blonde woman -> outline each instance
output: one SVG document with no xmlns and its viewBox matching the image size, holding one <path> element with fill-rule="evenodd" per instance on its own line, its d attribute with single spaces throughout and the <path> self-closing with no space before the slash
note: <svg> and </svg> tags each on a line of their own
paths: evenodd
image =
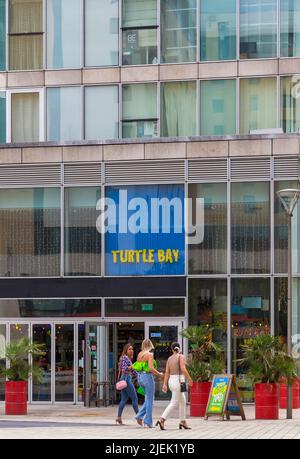
<svg viewBox="0 0 300 459">
<path fill-rule="evenodd" d="M 145 339 L 142 344 L 142 348 L 137 358 L 137 362 L 133 365 L 133 369 L 138 373 L 138 382 L 145 393 L 145 402 L 136 416 L 136 419 L 139 425 L 150 428 L 153 428 L 153 415 L 152 417 L 155 387 L 154 375 L 162 378 L 164 374 L 157 371 L 157 365 L 154 359 L 153 354 L 154 346 L 150 339 Z"/>
<path fill-rule="evenodd" d="M 181 384 L 183 378 L 186 378 L 189 382 L 190 386 L 192 386 L 193 382 L 186 368 L 184 356 L 180 353 L 180 345 L 176 341 L 171 347 L 173 354 L 167 361 L 164 383 L 162 390 L 166 393 L 168 389 L 168 385 L 172 393 L 172 398 L 170 403 L 156 424 L 161 430 L 165 430 L 164 424 L 166 420 L 170 415 L 174 408 L 179 407 L 179 429 L 191 429 L 187 426 L 186 417 L 186 400 L 185 393 L 181 391 Z"/>
</svg>

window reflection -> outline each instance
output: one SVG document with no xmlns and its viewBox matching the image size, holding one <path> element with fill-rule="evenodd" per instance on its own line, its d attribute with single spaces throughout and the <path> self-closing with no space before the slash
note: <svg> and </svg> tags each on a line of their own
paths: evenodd
<svg viewBox="0 0 300 459">
<path fill-rule="evenodd" d="M 197 49 L 197 4 L 196 0 L 163 0 L 161 3 L 161 57 L 163 63 L 170 63 L 191 62 L 196 61 Z"/>
<path fill-rule="evenodd" d="M 36 277 L 56 276 L 60 274 L 60 190 L 55 188 L 50 189 L 44 188 L 7 190 L 0 190 L 0 228 L 1 236 L 0 259 L 0 276 L 5 277 L 31 276 Z"/>
<path fill-rule="evenodd" d="M 152 0 L 145 2 L 142 0 L 123 0 L 123 21 L 122 25 L 123 31 L 122 35 L 123 49 L 123 57 L 122 61 L 123 65 L 134 65 L 157 64 L 158 62 L 157 45 L 157 0 Z"/>
<path fill-rule="evenodd" d="M 82 276 L 101 275 L 101 236 L 96 227 L 96 223 L 100 213 L 96 208 L 98 200 L 100 199 L 101 191 L 99 187 L 80 187 L 76 188 L 69 188 L 65 189 L 65 274 L 69 276 Z"/>
<path fill-rule="evenodd" d="M 280 3 L 281 13 L 280 11 L 281 23 L 281 57 L 295 57 L 300 55 L 300 5 L 299 1 L 289 0 L 281 0 Z"/>
<path fill-rule="evenodd" d="M 269 58 L 277 56 L 277 0 L 266 0 L 262 1 L 258 0 L 240 0 L 240 59 L 248 59 Z"/>
<path fill-rule="evenodd" d="M 232 249 L 232 273 L 254 274 L 270 272 L 270 198 L 269 183 L 265 182 L 258 182 L 246 183 L 232 183 L 232 239 L 231 243 Z"/>
<path fill-rule="evenodd" d="M 224 350 L 225 357 L 227 357 L 227 279 L 189 279 L 189 325 L 207 325 L 215 327 L 213 334 L 213 340 L 221 345 Z"/>
<path fill-rule="evenodd" d="M 189 186 L 189 198 L 192 198 L 194 203 L 197 198 L 204 199 L 205 210 L 204 219 L 205 226 L 204 231 L 204 239 L 202 243 L 198 245 L 192 244 L 189 247 L 189 274 L 214 274 L 227 272 L 227 184 L 223 183 L 218 184 L 195 184 Z M 195 205 L 193 208 L 193 221 L 195 225 Z"/>
<path fill-rule="evenodd" d="M 255 278 L 255 279 L 232 279 L 231 309 L 232 331 L 231 329 L 232 343 L 232 363 L 233 373 L 238 376 L 238 384 L 241 391 L 242 400 L 245 402 L 252 402 L 254 397 L 252 384 L 247 377 L 247 369 L 238 362 L 243 356 L 242 346 L 246 340 L 262 334 L 271 334 L 270 301 L 270 279 Z"/>
<path fill-rule="evenodd" d="M 236 0 L 228 0 L 221 2 L 218 0 L 201 0 L 200 7 L 201 33 L 201 37 L 200 41 L 201 47 L 201 61 L 211 61 L 236 59 Z"/>
</svg>

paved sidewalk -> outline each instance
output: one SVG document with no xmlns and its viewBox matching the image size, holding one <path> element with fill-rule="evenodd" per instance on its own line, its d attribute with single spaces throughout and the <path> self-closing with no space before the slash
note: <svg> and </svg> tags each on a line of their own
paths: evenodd
<svg viewBox="0 0 300 459">
<path fill-rule="evenodd" d="M 285 420 L 285 411 L 280 411 L 281 419 L 277 421 L 254 421 L 254 409 L 251 405 L 245 407 L 247 421 L 242 421 L 238 418 L 234 418 L 230 421 L 222 421 L 215 419 L 205 420 L 198 418 L 190 418 L 188 422 L 192 429 L 183 431 L 178 430 L 178 421 L 174 418 L 170 419 L 166 425 L 167 431 L 161 431 L 157 428 L 147 429 L 137 426 L 133 418 L 130 406 L 126 407 L 124 414 L 125 426 L 117 426 L 114 421 L 116 416 L 116 407 L 86 409 L 82 407 L 66 405 L 58 406 L 29 406 L 29 413 L 27 417 L 3 416 L 4 406 L 0 405 L 0 439 L 102 439 L 153 439 L 166 440 L 175 439 L 180 440 L 199 439 L 300 439 L 300 410 L 294 411 L 294 419 L 290 421 Z M 164 407 L 164 403 L 156 403 L 154 411 L 154 419 L 158 418 Z"/>
</svg>

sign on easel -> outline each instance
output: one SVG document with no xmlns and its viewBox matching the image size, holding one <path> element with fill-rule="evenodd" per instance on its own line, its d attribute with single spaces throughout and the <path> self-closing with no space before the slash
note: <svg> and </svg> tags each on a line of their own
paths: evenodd
<svg viewBox="0 0 300 459">
<path fill-rule="evenodd" d="M 236 379 L 234 375 L 215 375 L 213 379 L 212 385 L 206 410 L 205 420 L 212 416 L 218 416 L 224 419 L 230 420 L 230 416 L 241 416 L 242 420 L 246 420 L 245 414 L 236 382 Z"/>
</svg>

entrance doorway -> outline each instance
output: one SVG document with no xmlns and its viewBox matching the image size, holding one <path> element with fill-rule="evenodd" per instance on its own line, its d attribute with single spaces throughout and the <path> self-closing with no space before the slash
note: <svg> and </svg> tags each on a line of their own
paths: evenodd
<svg viewBox="0 0 300 459">
<path fill-rule="evenodd" d="M 28 382 L 28 403 L 70 403 L 74 404 L 84 403 L 87 391 L 85 389 L 90 386 L 91 381 L 111 381 L 114 387 L 117 378 L 118 362 L 124 346 L 128 342 L 133 345 L 136 358 L 144 338 L 150 338 L 156 347 L 155 356 L 160 370 L 164 371 L 166 361 L 170 354 L 170 346 L 173 341 L 181 341 L 180 333 L 183 323 L 180 319 L 167 322 L 157 319 L 142 321 L 138 318 L 133 320 L 121 319 L 116 319 L 100 322 L 95 321 L 53 320 L 27 320 L 0 322 L 0 363 L 4 364 L 4 353 L 5 345 L 22 337 L 27 337 L 35 343 L 45 345 L 45 356 L 35 359 L 43 371 L 43 378 L 41 383 Z M 0 379 L 0 402 L 5 400 L 5 381 Z M 157 398 L 165 398 L 165 394 L 161 393 L 161 382 L 157 382 L 156 394 Z"/>
<path fill-rule="evenodd" d="M 175 324 L 166 323 L 160 324 L 148 322 L 146 325 L 146 338 L 150 338 L 153 343 L 155 347 L 154 355 L 159 371 L 165 372 L 166 365 L 167 361 L 171 354 L 171 346 L 173 342 L 179 342 L 182 349 L 182 338 L 181 334 L 182 328 L 182 323 L 173 323 Z M 164 399 L 168 397 L 168 395 L 162 392 L 163 380 L 157 380 L 156 385 L 156 391 L 155 396 L 160 399 Z"/>
</svg>

